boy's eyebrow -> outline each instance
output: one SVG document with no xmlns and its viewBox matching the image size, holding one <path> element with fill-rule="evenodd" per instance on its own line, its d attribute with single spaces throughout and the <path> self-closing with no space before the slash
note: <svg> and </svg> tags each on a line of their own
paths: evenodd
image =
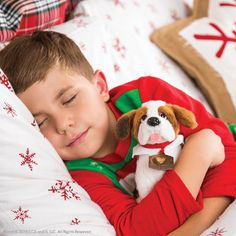
<svg viewBox="0 0 236 236">
<path fill-rule="evenodd" d="M 68 86 L 64 88 L 58 90 L 54 99 L 54 100 L 58 100 L 65 92 L 74 87 L 71 85 L 69 86 Z M 31 114 L 34 116 L 32 117 L 36 117 L 42 114 L 41 112 L 39 112 Z"/>
<path fill-rule="evenodd" d="M 57 91 L 56 95 L 54 99 L 54 100 L 58 100 L 64 93 L 73 87 L 72 85 L 65 87 Z"/>
</svg>

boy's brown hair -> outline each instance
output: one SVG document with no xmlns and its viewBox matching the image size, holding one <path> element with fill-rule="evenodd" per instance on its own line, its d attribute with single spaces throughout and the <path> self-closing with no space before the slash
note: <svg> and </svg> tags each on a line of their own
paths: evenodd
<svg viewBox="0 0 236 236">
<path fill-rule="evenodd" d="M 37 31 L 31 35 L 21 36 L 14 39 L 3 49 L 0 52 L 0 67 L 8 77 L 16 93 L 17 94 L 24 91 L 33 84 L 38 81 L 44 80 L 50 69 L 58 63 L 65 68 L 71 69 L 76 72 L 91 80 L 93 76 L 93 69 L 82 53 L 77 45 L 69 38 L 65 35 L 57 32 L 49 31 Z"/>
</svg>

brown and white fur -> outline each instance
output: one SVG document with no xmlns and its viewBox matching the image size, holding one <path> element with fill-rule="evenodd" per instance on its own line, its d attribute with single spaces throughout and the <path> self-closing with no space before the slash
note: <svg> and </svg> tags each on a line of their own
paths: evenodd
<svg viewBox="0 0 236 236">
<path fill-rule="evenodd" d="M 133 156 L 138 156 L 135 178 L 136 186 L 139 196 L 139 200 L 143 199 L 150 191 L 154 185 L 162 176 L 165 170 L 157 170 L 149 167 L 149 156 L 155 155 L 159 153 L 162 149 L 157 147 L 153 148 L 147 148 L 142 146 L 148 144 L 150 145 L 159 144 L 166 142 L 171 142 L 162 150 L 167 156 L 172 156 L 175 162 L 178 156 L 184 141 L 183 136 L 179 134 L 181 124 L 186 127 L 191 128 L 197 127 L 197 123 L 194 114 L 190 111 L 177 105 L 170 104 L 166 104 L 166 102 L 159 100 L 143 103 L 141 107 L 124 114 L 118 120 L 116 129 L 117 137 L 121 139 L 128 138 L 130 131 L 138 143 L 133 149 Z"/>
</svg>

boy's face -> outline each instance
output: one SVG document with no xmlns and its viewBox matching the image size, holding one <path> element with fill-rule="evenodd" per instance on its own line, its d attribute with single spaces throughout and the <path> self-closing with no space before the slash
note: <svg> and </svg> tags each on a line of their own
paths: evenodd
<svg viewBox="0 0 236 236">
<path fill-rule="evenodd" d="M 93 81 L 88 80 L 78 73 L 70 71 L 57 65 L 48 72 L 45 80 L 36 83 L 31 86 L 25 91 L 18 94 L 19 97 L 31 111 L 40 127 L 41 132 L 52 144 L 63 160 L 71 160 L 89 157 L 102 157 L 114 151 L 116 144 L 116 140 L 114 135 L 115 123 L 115 118 L 105 102 L 109 100 L 109 96 L 105 80 L 101 72 L 96 72 Z"/>
</svg>

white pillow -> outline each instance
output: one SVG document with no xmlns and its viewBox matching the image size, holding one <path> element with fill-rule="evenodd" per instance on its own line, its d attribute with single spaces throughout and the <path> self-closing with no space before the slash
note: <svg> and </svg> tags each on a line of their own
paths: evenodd
<svg viewBox="0 0 236 236">
<path fill-rule="evenodd" d="M 4 48 L 9 42 L 0 42 L 0 50 Z"/>
<path fill-rule="evenodd" d="M 64 23 L 60 25 L 55 26 L 49 29 L 55 31 L 65 34 L 73 40 L 79 47 L 94 69 L 102 69 L 103 71 L 109 79 L 108 84 L 110 88 L 116 84 L 115 79 L 115 75 L 113 67 L 113 61 L 110 50 L 111 50 L 110 41 L 109 35 L 105 27 L 103 20 L 98 17 L 94 17 L 80 16 Z"/>
<path fill-rule="evenodd" d="M 79 3 L 74 11 L 75 18 L 62 24 L 53 27 L 49 29 L 60 32 L 65 34 L 74 40 L 94 68 L 103 70 L 107 78 L 109 89 L 142 76 L 149 75 L 159 77 L 186 92 L 204 104 L 208 110 L 212 112 L 208 103 L 201 92 L 177 64 L 164 54 L 163 52 L 150 42 L 149 37 L 154 28 L 157 28 L 181 18 L 187 17 L 188 12 L 185 1 L 179 0 L 165 0 L 164 2 L 161 0 L 144 0 L 127 1 L 123 0 L 119 1 L 103 0 L 86 0 Z M 0 49 L 6 45 L 0 43 Z"/>
<path fill-rule="evenodd" d="M 20 232 L 24 235 L 42 235 L 43 232 L 49 235 L 66 235 L 70 232 L 79 235 L 83 235 L 110 236 L 115 235 L 115 231 L 106 218 L 99 206 L 92 202 L 85 190 L 72 180 L 63 162 L 50 144 L 39 131 L 30 112 L 17 97 L 14 92 L 9 90 L 10 86 L 1 70 L 0 71 L 0 166 L 0 236 L 6 236 L 19 235 Z"/>
<path fill-rule="evenodd" d="M 123 0 L 119 1 L 103 0 L 88 0 L 80 2 L 75 10 L 75 18 L 65 23 L 51 28 L 51 29 L 66 34 L 75 41 L 94 68 L 103 70 L 107 78 L 109 89 L 142 76 L 149 75 L 159 77 L 186 92 L 197 99 L 203 102 L 210 112 L 211 110 L 205 98 L 189 77 L 183 71 L 178 65 L 169 58 L 149 40 L 149 36 L 153 29 L 174 21 L 180 18 L 184 18 L 188 14 L 185 3 L 181 0 L 165 0 L 164 2 L 161 0 L 144 0 L 127 1 Z"/>
<path fill-rule="evenodd" d="M 236 20 L 236 1 L 224 1 L 216 0 L 214 1 L 209 1 L 208 16 L 196 20 L 180 31 L 180 35 L 188 42 L 185 43 L 192 46 L 197 53 L 197 56 L 207 63 L 212 70 L 214 75 L 213 78 L 205 78 L 205 80 L 215 80 L 215 83 L 209 83 L 210 87 L 208 90 L 217 91 L 217 87 L 221 86 L 221 94 L 229 94 L 234 105 L 231 109 L 236 115 L 236 88 L 235 84 L 236 66 L 236 52 L 235 48 L 236 44 L 236 26 L 235 28 Z M 228 106 L 232 106 L 231 104 L 227 104 Z M 225 104 L 221 103 L 223 107 Z M 221 85 L 225 85 L 225 88 Z"/>
<path fill-rule="evenodd" d="M 236 202 L 234 199 L 234 201 L 224 212 L 215 222 L 214 224 L 205 231 L 204 232 L 201 236 L 235 236 L 236 234 L 235 220 L 236 218 Z"/>
</svg>

